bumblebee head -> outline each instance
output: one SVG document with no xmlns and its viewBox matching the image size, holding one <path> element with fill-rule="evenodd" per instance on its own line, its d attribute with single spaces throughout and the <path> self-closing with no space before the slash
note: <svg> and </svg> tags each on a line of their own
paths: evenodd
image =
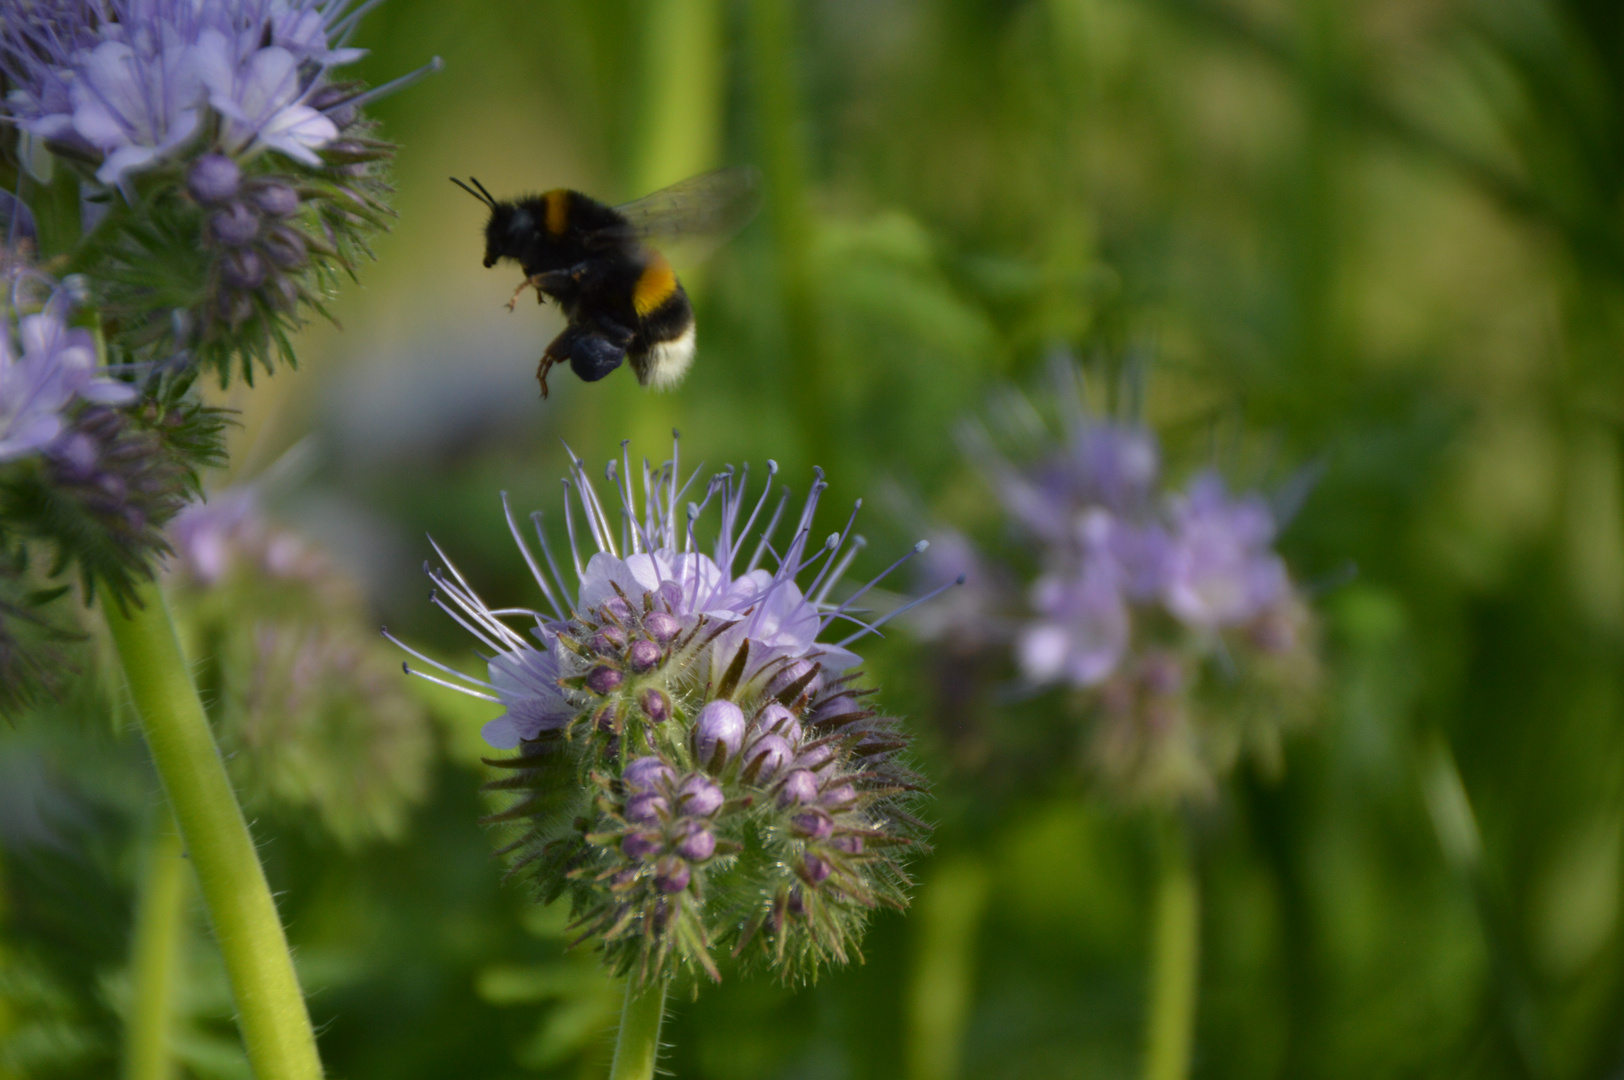
<svg viewBox="0 0 1624 1080">
<path fill-rule="evenodd" d="M 492 267 L 499 259 L 516 254 L 519 248 L 521 209 L 512 203 L 493 203 L 485 231 L 486 239 L 485 267 Z"/>
<path fill-rule="evenodd" d="M 486 252 L 483 265 L 488 268 L 494 265 L 499 259 L 516 254 L 519 248 L 519 230 L 522 224 L 518 219 L 523 212 L 514 204 L 495 200 L 477 179 L 470 177 L 470 184 L 454 177 L 450 180 L 487 206 L 492 211 L 486 227 Z"/>
</svg>

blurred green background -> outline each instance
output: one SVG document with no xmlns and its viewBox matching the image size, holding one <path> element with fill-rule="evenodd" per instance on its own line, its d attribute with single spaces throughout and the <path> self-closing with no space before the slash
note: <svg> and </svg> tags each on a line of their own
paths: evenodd
<svg viewBox="0 0 1624 1080">
<path fill-rule="evenodd" d="M 363 25 L 361 74 L 377 84 L 440 53 L 445 72 L 374 107 L 397 143 L 398 224 L 325 325 L 303 336 L 300 369 L 223 400 L 241 411 L 232 478 L 253 479 L 298 443 L 307 468 L 275 506 L 361 583 L 372 619 L 446 656 L 470 657 L 465 635 L 426 602 L 427 532 L 489 598 L 535 603 L 499 512 L 502 489 L 522 508 L 556 508 L 565 442 L 594 462 L 624 439 L 658 462 L 679 427 L 689 462 L 779 461 L 800 491 L 816 463 L 830 474 L 829 527 L 862 495 L 873 571 L 936 516 L 973 527 L 991 520 L 990 500 L 952 449 L 951 430 L 1002 379 L 1032 386 L 1057 348 L 1082 358 L 1102 393 L 1122 364 L 1144 364 L 1146 412 L 1184 468 L 1214 461 L 1240 483 L 1268 483 L 1308 466 L 1320 477 L 1282 544 L 1299 578 L 1317 582 L 1331 674 L 1318 726 L 1289 743 L 1282 777 L 1242 771 L 1197 826 L 1204 933 L 1196 1077 L 1624 1077 L 1624 664 L 1624 385 L 1624 8 L 1612 0 L 524 0 L 457 4 L 390 0 Z M 733 979 L 673 1008 L 668 1069 L 683 1078 L 1118 1077 L 1138 1070 L 1153 845 L 1145 822 L 1091 800 L 1077 773 L 988 748 L 1044 708 L 946 692 L 929 650 L 898 634 L 869 649 L 884 703 L 914 720 L 939 832 L 910 914 L 876 919 L 861 964 L 800 990 Z M 398 839 L 341 846 L 295 812 L 261 811 L 254 826 L 301 964 L 329 1073 L 344 1078 L 604 1076 L 619 993 L 586 953 L 563 953 L 563 913 L 534 909 L 502 872 L 479 825 L 478 708 L 424 686 L 440 732 L 431 788 Z M 0 734 L 0 1076 L 93 1077 L 115 1072 L 136 884 L 147 865 L 159 799 L 139 740 L 100 706 L 70 703 Z M 542 403 L 531 373 L 559 321 L 554 309 L 502 307 L 518 272 L 481 269 L 483 211 L 445 177 L 475 175 L 500 196 L 566 185 L 618 202 L 711 167 L 744 161 L 763 168 L 768 202 L 754 225 L 686 279 L 698 302 L 700 358 L 677 393 L 649 395 L 626 373 L 589 386 L 560 371 Z M 185 954 L 181 1054 L 189 1077 L 244 1077 L 221 972 L 195 911 Z"/>
</svg>

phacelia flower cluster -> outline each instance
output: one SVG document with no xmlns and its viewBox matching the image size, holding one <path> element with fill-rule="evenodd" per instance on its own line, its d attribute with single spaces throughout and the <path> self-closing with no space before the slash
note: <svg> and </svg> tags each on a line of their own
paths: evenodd
<svg viewBox="0 0 1624 1080">
<path fill-rule="evenodd" d="M 607 467 L 620 506 L 612 517 L 577 459 L 570 479 L 581 513 L 564 504 L 576 589 L 568 588 L 536 515 L 539 560 L 509 513 L 509 525 L 546 603 L 546 611 L 489 607 L 453 568 L 432 571 L 437 603 L 485 645 L 488 679 L 475 680 L 420 656 L 456 687 L 500 703 L 505 712 L 484 730 L 491 745 L 518 753 L 490 763 L 513 774 L 490 785 L 521 797 L 491 820 L 523 822 L 525 831 L 505 849 L 534 877 L 543 903 L 569 895 L 580 937 L 599 940 L 612 967 L 645 982 L 690 969 L 720 978 L 719 959 L 729 955 L 797 979 L 851 955 L 868 911 L 907 902 L 900 852 L 920 842 L 925 828 L 907 809 L 921 782 L 901 758 L 908 741 L 895 720 L 876 713 L 848 645 L 880 625 L 863 621 L 854 606 L 874 583 L 831 601 L 861 543 L 848 525 L 819 546 L 811 545 L 813 513 L 826 484 L 818 477 L 781 554 L 774 546 L 789 498 L 785 492 L 757 531 L 773 490 L 774 465 L 759 496 L 747 497 L 747 471 L 724 470 L 711 477 L 698 504 L 681 502 L 697 477 L 682 478 L 675 455 L 659 470 L 643 462 L 640 505 L 629 457 Z M 719 519 L 708 555 L 696 546 L 697 522 L 713 506 Z M 826 640 L 842 624 L 856 629 L 841 640 Z M 507 624 L 514 617 L 531 624 L 523 634 Z"/>
<path fill-rule="evenodd" d="M 425 709 L 400 683 L 392 649 L 376 638 L 364 617 L 358 589 L 304 535 L 273 523 L 263 509 L 260 489 L 250 484 L 222 490 L 186 507 L 169 525 L 168 578 L 177 611 L 198 644 L 200 685 L 206 687 L 215 726 L 235 780 L 251 806 L 281 808 L 310 814 L 338 841 L 351 846 L 376 837 L 395 838 L 406 830 L 410 808 L 427 790 L 433 744 Z"/>
<path fill-rule="evenodd" d="M 979 591 L 980 607 L 930 628 L 981 649 L 995 642 L 1010 649 L 1022 680 L 1033 688 L 1068 687 L 1091 715 L 1090 759 L 1101 778 L 1135 801 L 1205 797 L 1244 747 L 1275 760 L 1281 728 L 1301 719 L 1318 673 L 1313 619 L 1274 546 L 1279 522 L 1260 494 L 1233 495 L 1216 472 L 1201 471 L 1181 489 L 1164 488 L 1160 448 L 1154 435 L 1139 423 L 1100 418 L 1085 411 L 1069 365 L 1056 374 L 1063 432 L 1058 438 L 1029 422 L 1003 432 L 972 424 L 963 431 L 967 454 L 995 492 L 1018 545 L 1014 561 L 1033 567 L 1024 596 Z M 1038 413 L 1017 394 L 1004 414 L 1032 419 Z M 982 575 L 988 582 L 1020 576 L 1003 570 Z M 967 560 L 983 558 L 958 536 Z"/>
<path fill-rule="evenodd" d="M 381 170 L 392 148 L 372 137 L 359 107 L 381 93 L 339 79 L 334 71 L 365 54 L 347 43 L 370 2 L 352 8 L 348 0 L 26 0 L 0 20 L 0 72 L 9 87 L 3 110 L 20 131 L 42 143 L 85 182 L 86 234 L 96 238 L 79 260 L 92 275 L 96 303 L 105 315 L 129 324 L 127 359 L 202 362 L 225 379 L 236 366 L 250 379 L 256 360 L 269 370 L 275 357 L 293 360 L 287 337 L 305 307 L 316 310 L 332 273 L 351 270 L 368 234 L 390 216 Z"/>
<path fill-rule="evenodd" d="M 188 461 L 184 441 L 219 429 L 216 413 L 159 393 L 143 399 L 136 386 L 113 375 L 99 362 L 95 335 L 80 322 L 85 297 L 82 279 L 58 281 L 20 261 L 7 262 L 0 278 L 0 545 L 11 562 L 28 562 L 26 547 L 41 544 L 53 549 L 48 562 L 60 567 L 76 562 L 89 592 L 98 582 L 120 597 L 127 596 L 133 580 L 150 575 L 149 561 L 167 549 L 160 529 L 194 491 L 196 463 Z"/>
</svg>

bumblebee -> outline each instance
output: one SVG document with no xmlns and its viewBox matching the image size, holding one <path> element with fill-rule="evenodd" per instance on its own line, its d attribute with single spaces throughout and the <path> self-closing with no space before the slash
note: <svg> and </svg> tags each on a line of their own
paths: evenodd
<svg viewBox="0 0 1624 1080">
<path fill-rule="evenodd" d="M 489 207 L 484 265 L 488 268 L 505 259 L 516 261 L 526 276 L 506 305 L 512 311 L 525 289 L 535 288 L 539 304 L 553 298 L 567 317 L 567 327 L 547 346 L 536 371 L 543 399 L 548 396 L 547 373 L 556 364 L 567 363 L 584 382 L 598 381 L 628 359 L 641 385 L 661 390 L 673 388 L 690 368 L 695 353 L 695 322 L 692 306 L 667 257 L 650 242 L 683 239 L 719 242 L 749 221 L 758 205 L 759 174 L 753 168 L 739 167 L 698 175 L 635 201 L 612 207 L 573 190 L 557 189 L 511 201 L 496 201 L 477 179 L 451 181 Z"/>
</svg>

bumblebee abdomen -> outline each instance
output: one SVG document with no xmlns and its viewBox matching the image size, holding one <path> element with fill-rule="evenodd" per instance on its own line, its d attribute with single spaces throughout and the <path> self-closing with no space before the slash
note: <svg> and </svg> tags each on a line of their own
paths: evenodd
<svg viewBox="0 0 1624 1080">
<path fill-rule="evenodd" d="M 695 350 L 695 321 L 690 301 L 665 259 L 657 254 L 645 267 L 633 290 L 633 301 L 640 320 L 639 333 L 631 352 L 631 362 L 640 384 L 661 390 L 673 388 L 683 377 L 693 361 Z"/>
<path fill-rule="evenodd" d="M 640 318 L 646 319 L 676 294 L 680 287 L 674 272 L 665 257 L 658 252 L 652 250 L 634 285 L 633 292 L 633 306 Z"/>
</svg>

